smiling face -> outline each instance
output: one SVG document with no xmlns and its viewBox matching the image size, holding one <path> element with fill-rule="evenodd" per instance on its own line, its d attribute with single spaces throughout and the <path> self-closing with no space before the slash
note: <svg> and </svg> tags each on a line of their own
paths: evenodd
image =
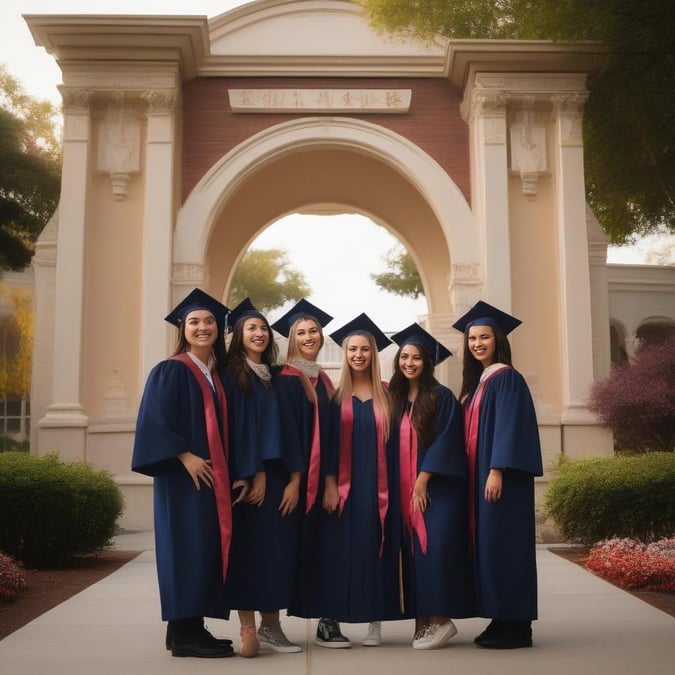
<svg viewBox="0 0 675 675">
<path fill-rule="evenodd" d="M 218 329 L 216 320 L 213 314 L 209 310 L 201 309 L 189 312 L 185 318 L 184 323 L 184 332 L 185 338 L 190 347 L 190 351 L 201 350 L 210 350 L 217 338 L 218 334 Z"/>
<path fill-rule="evenodd" d="M 476 325 L 469 328 L 467 339 L 468 348 L 473 356 L 477 360 L 486 368 L 494 362 L 494 357 L 496 349 L 496 341 L 494 331 L 491 326 L 480 326 Z"/>
<path fill-rule="evenodd" d="M 410 381 L 419 380 L 424 370 L 424 359 L 420 350 L 417 346 L 410 344 L 404 344 L 399 353 L 398 366 L 404 376 Z"/>
<path fill-rule="evenodd" d="M 298 321 L 294 328 L 294 336 L 296 351 L 299 356 L 309 361 L 315 361 L 322 344 L 322 334 L 321 329 L 317 322 L 311 319 L 303 319 Z"/>
<path fill-rule="evenodd" d="M 260 364 L 263 353 L 269 344 L 270 338 L 269 329 L 267 324 L 263 319 L 254 316 L 243 319 L 242 334 L 242 343 L 247 356 L 252 361 Z"/>
<path fill-rule="evenodd" d="M 357 334 L 351 336 L 346 339 L 346 347 L 345 347 L 347 362 L 352 371 L 357 372 L 367 372 L 371 365 L 373 356 L 371 346 L 367 336 Z"/>
</svg>

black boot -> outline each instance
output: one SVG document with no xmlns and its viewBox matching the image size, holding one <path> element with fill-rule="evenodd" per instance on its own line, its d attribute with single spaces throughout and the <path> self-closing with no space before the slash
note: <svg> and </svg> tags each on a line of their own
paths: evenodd
<svg viewBox="0 0 675 675">
<path fill-rule="evenodd" d="M 476 643 L 479 647 L 491 649 L 511 649 L 532 647 L 532 633 L 530 621 L 502 621 L 500 626 L 490 635 L 486 636 Z"/>
<path fill-rule="evenodd" d="M 203 623 L 203 617 L 175 620 L 170 621 L 167 627 L 167 641 L 173 656 L 178 657 L 223 658 L 233 656 L 234 652 L 231 644 L 221 643 L 206 630 Z"/>
<path fill-rule="evenodd" d="M 482 644 L 484 640 L 492 638 L 499 633 L 502 629 L 504 622 L 496 619 L 493 619 L 483 632 L 474 639 L 474 643 L 478 645 Z"/>
<path fill-rule="evenodd" d="M 219 645 L 225 647 L 231 647 L 233 643 L 232 640 L 224 638 L 216 638 L 206 629 L 202 622 L 202 630 L 205 638 L 214 640 Z M 166 632 L 165 645 L 167 650 L 171 650 L 172 646 L 173 632 L 173 622 L 168 620 Z"/>
</svg>

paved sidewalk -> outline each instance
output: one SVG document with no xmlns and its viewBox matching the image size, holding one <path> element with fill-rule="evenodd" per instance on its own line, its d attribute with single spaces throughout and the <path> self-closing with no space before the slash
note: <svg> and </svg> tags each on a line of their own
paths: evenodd
<svg viewBox="0 0 675 675">
<path fill-rule="evenodd" d="M 283 617 L 283 626 L 290 639 L 304 645 L 302 654 L 278 654 L 264 648 L 259 657 L 247 660 L 237 656 L 229 659 L 174 658 L 163 648 L 164 626 L 160 621 L 152 533 L 125 534 L 115 540 L 118 550 L 144 550 L 141 555 L 107 577 L 0 641 L 0 674 L 5 675 L 221 675 L 225 673 L 259 675 L 267 670 L 275 675 L 414 675 L 416 671 L 429 675 L 446 673 L 460 675 L 650 675 L 675 673 L 675 619 L 549 551 L 544 545 L 538 548 L 540 619 L 534 623 L 534 648 L 509 651 L 478 650 L 472 640 L 488 623 L 482 619 L 456 620 L 459 632 L 442 650 L 424 652 L 411 649 L 412 621 L 383 624 L 383 645 L 377 649 L 359 646 L 367 628 L 366 624 L 342 625 L 354 646 L 349 650 L 328 650 L 312 644 L 316 621 Z M 231 622 L 212 620 L 207 623 L 214 635 L 236 638 L 238 623 L 235 617 Z"/>
</svg>

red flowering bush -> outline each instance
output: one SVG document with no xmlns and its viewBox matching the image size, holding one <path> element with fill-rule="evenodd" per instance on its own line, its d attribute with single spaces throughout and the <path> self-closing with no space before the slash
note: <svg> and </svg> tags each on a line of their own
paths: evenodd
<svg viewBox="0 0 675 675">
<path fill-rule="evenodd" d="M 25 572 L 21 566 L 13 559 L 9 556 L 0 552 L 0 602 L 14 599 L 18 592 L 27 588 L 28 583 Z"/>
<path fill-rule="evenodd" d="M 673 452 L 675 448 L 675 338 L 660 343 L 643 345 L 637 352 L 635 362 L 621 366 L 615 366 L 607 379 L 597 382 L 592 388 L 588 405 L 590 409 L 597 414 L 601 424 L 613 431 L 617 452 L 638 453 L 650 451 Z"/>
<path fill-rule="evenodd" d="M 591 550 L 585 567 L 606 579 L 626 589 L 636 589 L 663 592 L 675 592 L 675 536 L 647 544 L 634 539 L 622 538 L 615 538 L 599 542 Z"/>
</svg>

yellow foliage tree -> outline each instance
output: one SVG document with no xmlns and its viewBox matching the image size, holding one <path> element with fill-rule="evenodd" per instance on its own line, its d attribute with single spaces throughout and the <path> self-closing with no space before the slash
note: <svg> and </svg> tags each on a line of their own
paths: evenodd
<svg viewBox="0 0 675 675">
<path fill-rule="evenodd" d="M 31 368 L 32 362 L 33 331 L 32 291 L 24 288 L 13 288 L 8 290 L 0 285 L 0 295 L 6 295 L 10 309 L 10 315 L 6 321 L 4 327 L 9 339 L 5 342 L 9 348 L 6 353 L 0 355 L 0 398 L 11 396 L 16 396 L 27 399 L 30 393 Z"/>
</svg>

